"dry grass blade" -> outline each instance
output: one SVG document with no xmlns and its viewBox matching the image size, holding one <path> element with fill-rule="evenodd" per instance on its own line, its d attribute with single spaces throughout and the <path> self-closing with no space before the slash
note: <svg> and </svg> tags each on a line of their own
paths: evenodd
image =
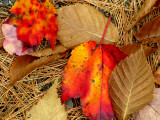
<svg viewBox="0 0 160 120">
<path fill-rule="evenodd" d="M 130 55 L 130 56 L 123 60 L 116 66 L 111 75 L 111 78 L 109 82 L 109 91 L 111 99 L 112 104 L 117 117 L 121 120 L 124 119 L 122 120 L 128 119 L 129 115 L 130 115 L 143 107 L 151 101 L 153 97 L 154 81 L 154 80 L 150 66 L 148 64 L 142 48 L 134 54 Z"/>
<path fill-rule="evenodd" d="M 62 45 L 56 45 L 53 51 L 52 48 L 47 48 L 43 50 L 37 51 L 34 52 L 29 54 L 29 55 L 38 57 L 47 56 L 55 54 L 62 53 L 68 50 Z"/>
<path fill-rule="evenodd" d="M 41 96 L 45 93 L 44 90 L 46 91 L 53 82 L 58 79 L 58 83 L 61 83 L 61 78 L 64 66 L 66 65 L 67 61 L 66 59 L 59 59 L 61 60 L 54 61 L 51 63 L 36 69 L 36 70 L 33 71 L 20 80 L 15 83 L 14 87 L 12 87 L 8 93 L 8 94 L 5 92 L 8 91 L 9 83 L 9 78 L 4 76 L 0 75 L 0 113 L 0 119 L 7 120 L 13 119 L 20 120 L 25 118 L 25 111 L 27 110 L 40 99 L 41 99 Z M 59 84 L 57 86 L 59 96 L 61 92 L 61 85 Z M 9 58 L 12 56 L 8 56 L 4 63 L 7 63 Z M 13 60 L 9 62 L 7 65 L 9 65 L 9 67 Z M 6 94 L 7 94 L 8 98 L 5 97 Z M 3 70 L 1 67 L 0 65 L 0 69 Z M 5 94 L 5 95 L 2 96 L 2 94 Z M 5 73 L 7 72 L 1 71 Z M 8 70 L 7 74 L 9 72 Z M 2 62 L 1 60 L 0 63 Z"/>
<path fill-rule="evenodd" d="M 147 15 L 154 5 L 155 5 L 156 1 L 159 1 L 157 0 L 146 0 L 143 4 L 141 8 L 138 12 L 134 17 L 131 22 L 132 23 L 126 26 L 126 31 L 127 31 L 134 27 L 143 17 Z"/>
<path fill-rule="evenodd" d="M 45 95 L 44 95 L 42 99 L 39 100 L 37 104 L 32 107 L 28 112 L 27 110 L 26 120 L 67 120 L 67 112 L 65 110 L 64 105 L 62 105 L 60 99 L 58 97 L 56 86 L 57 88 L 57 86 L 53 84 L 49 89 Z"/>
<path fill-rule="evenodd" d="M 158 49 L 156 48 L 152 48 L 148 46 L 134 43 L 135 44 L 131 44 L 125 45 L 121 47 L 120 46 L 120 50 L 121 50 L 127 54 L 130 55 L 134 53 L 140 49 L 142 45 L 143 47 L 144 53 L 146 57 L 147 57 L 153 53 Z"/>
<path fill-rule="evenodd" d="M 99 43 L 103 34 L 103 31 L 107 22 L 107 18 L 100 12 L 95 8 L 86 4 L 74 4 L 76 5 L 72 5 L 60 8 L 61 9 L 57 10 L 58 18 L 57 16 L 59 29 L 58 34 L 58 39 L 65 47 L 70 48 L 74 47 L 82 43 L 87 42 L 90 40 L 97 41 L 95 42 Z M 117 42 L 119 38 L 119 34 L 117 29 L 114 25 L 113 23 L 110 23 L 108 27 L 104 41 L 104 44 Z"/>
<path fill-rule="evenodd" d="M 51 56 L 46 57 L 42 57 L 38 59 L 32 56 L 29 57 L 28 55 L 24 56 L 21 56 L 16 59 L 13 63 L 10 68 L 10 84 L 11 86 L 15 84 L 14 83 L 22 78 L 31 72 L 35 69 L 42 66 L 59 59 L 65 56 L 67 54 L 65 53 L 61 54 L 55 54 Z"/>
<path fill-rule="evenodd" d="M 150 22 L 149 22 L 142 26 L 142 27 L 135 35 L 137 39 L 137 40 L 146 42 L 149 41 L 153 42 L 154 41 L 159 41 L 160 39 L 160 14 L 159 16 L 155 18 Z"/>
<path fill-rule="evenodd" d="M 1 23 L 2 21 L 0 19 L 0 47 L 2 47 L 4 39 L 3 33 L 2 32 L 2 28 Z"/>
</svg>

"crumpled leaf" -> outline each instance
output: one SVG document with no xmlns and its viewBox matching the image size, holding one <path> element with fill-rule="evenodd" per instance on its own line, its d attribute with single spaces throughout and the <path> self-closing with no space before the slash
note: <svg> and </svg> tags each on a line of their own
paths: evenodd
<svg viewBox="0 0 160 120">
<path fill-rule="evenodd" d="M 150 42 L 158 42 L 160 39 L 160 14 L 159 16 L 155 18 L 151 21 L 142 26 L 143 27 L 139 29 L 139 31 L 135 34 L 135 38 L 136 37 L 138 41 L 142 41 L 143 43 Z"/>
<path fill-rule="evenodd" d="M 112 104 L 118 120 L 124 120 L 128 119 L 129 115 L 130 115 L 138 110 L 142 108 L 146 105 L 151 101 L 153 97 L 154 81 L 154 80 L 151 69 L 147 61 L 142 48 L 136 52 L 120 62 L 119 63 L 115 68 L 112 73 L 109 82 L 109 91 Z"/>
<path fill-rule="evenodd" d="M 37 104 L 33 106 L 30 110 L 26 112 L 26 120 L 67 120 L 67 111 L 66 113 L 64 105 L 61 105 L 60 98 L 59 100 L 56 87 L 57 86 L 53 84 L 49 89 L 45 95 L 44 95 L 42 99 L 39 100 Z"/>
<path fill-rule="evenodd" d="M 160 85 L 160 66 L 154 74 L 155 82 Z"/>
<path fill-rule="evenodd" d="M 57 39 L 67 48 L 72 48 L 90 40 L 96 41 L 98 43 L 102 36 L 105 25 L 108 19 L 102 13 L 92 6 L 85 4 L 77 4 L 73 5 L 67 6 L 61 8 L 57 10 L 58 18 L 57 16 L 59 30 L 58 32 Z M 119 36 L 118 30 L 114 25 L 113 23 L 110 23 L 107 30 L 106 35 L 103 42 L 105 44 L 118 42 Z"/>
<path fill-rule="evenodd" d="M 146 57 L 147 57 L 153 53 L 157 50 L 157 48 L 153 48 L 145 45 L 134 43 L 132 44 L 125 45 L 120 47 L 120 50 L 129 55 L 133 54 L 134 53 L 140 49 L 141 49 L 141 46 L 143 46 L 144 53 Z"/>
<path fill-rule="evenodd" d="M 158 0 L 145 0 L 143 3 L 142 7 L 141 8 L 134 17 L 129 25 L 126 26 L 125 29 L 127 31 L 134 27 L 141 19 L 145 17 L 156 3 L 156 1 L 160 1 Z"/>
<path fill-rule="evenodd" d="M 3 34 L 5 38 L 3 42 L 3 47 L 8 53 L 12 55 L 15 54 L 21 56 L 19 55 L 23 55 L 33 52 L 32 48 L 29 48 L 24 51 L 23 50 L 23 44 L 19 39 L 18 41 L 17 34 L 17 28 L 12 25 L 6 24 L 2 24 L 2 28 Z"/>
<path fill-rule="evenodd" d="M 151 102 L 146 106 L 134 114 L 133 115 L 133 119 L 136 120 L 160 120 L 160 101 L 159 103 L 160 99 L 160 88 L 155 88 L 153 94 L 153 98 L 152 102 Z"/>
<path fill-rule="evenodd" d="M 21 40 L 24 45 L 24 47 L 31 47 L 40 44 L 44 37 L 48 40 L 50 41 L 53 50 L 56 42 L 56 41 L 58 26 L 57 28 L 56 12 L 54 7 L 53 4 L 50 3 L 49 0 L 19 0 L 15 2 L 14 6 L 10 9 L 11 15 L 7 21 L 4 23 L 8 23 L 12 25 L 16 25 L 17 27 L 17 35 L 19 40 Z"/>
<path fill-rule="evenodd" d="M 108 88 L 108 82 L 111 73 L 114 68 L 120 60 L 125 58 L 127 55 L 119 50 L 116 46 L 112 45 L 103 45 L 105 44 L 100 45 L 96 44 L 97 43 L 93 41 L 89 41 L 89 42 L 81 44 L 81 45 L 75 48 L 72 52 L 67 65 L 65 68 L 64 73 L 64 80 L 62 86 L 63 92 L 61 97 L 62 103 L 71 98 L 75 98 L 80 97 L 82 108 L 85 115 L 90 117 L 93 120 L 108 120 L 112 118 L 114 118 L 114 114 L 109 97 Z"/>
<path fill-rule="evenodd" d="M 62 45 L 56 45 L 54 49 L 54 52 L 51 48 L 47 48 L 43 50 L 33 52 L 29 54 L 29 55 L 37 57 L 47 56 L 59 53 L 62 53 L 68 50 Z"/>
<path fill-rule="evenodd" d="M 19 80 L 31 72 L 35 69 L 42 66 L 61 58 L 65 56 L 66 54 L 67 53 L 64 53 L 60 54 L 55 54 L 51 56 L 47 56 L 43 57 L 40 58 L 28 55 L 20 56 L 14 61 L 10 68 L 10 86 L 12 86 L 16 83 L 15 82 Z"/>
</svg>

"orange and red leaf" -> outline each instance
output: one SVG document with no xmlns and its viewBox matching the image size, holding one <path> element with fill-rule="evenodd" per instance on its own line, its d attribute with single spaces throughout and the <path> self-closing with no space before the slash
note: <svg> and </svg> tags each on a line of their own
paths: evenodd
<svg viewBox="0 0 160 120">
<path fill-rule="evenodd" d="M 30 47 L 35 46 L 41 43 L 44 37 L 45 38 L 50 41 L 53 50 L 56 42 L 57 34 L 58 27 L 57 26 L 56 12 L 54 7 L 53 4 L 50 3 L 49 0 L 17 0 L 17 1 L 14 5 L 10 10 L 10 11 L 12 14 L 9 18 L 5 23 L 8 23 L 17 26 L 17 33 L 18 39 L 22 41 L 24 43 L 24 47 Z"/>
<path fill-rule="evenodd" d="M 116 46 L 112 45 L 99 45 L 92 41 L 83 44 L 74 49 L 66 67 L 64 71 L 64 76 L 63 87 L 62 85 L 63 92 L 61 97 L 62 103 L 71 98 L 75 98 L 80 97 L 81 101 L 82 108 L 84 112 L 84 114 L 90 117 L 91 119 L 96 120 L 101 120 L 114 118 L 114 114 L 109 96 L 108 89 L 108 82 L 110 78 L 110 75 L 112 71 L 119 61 L 125 58 L 127 55 L 118 49 Z"/>
</svg>

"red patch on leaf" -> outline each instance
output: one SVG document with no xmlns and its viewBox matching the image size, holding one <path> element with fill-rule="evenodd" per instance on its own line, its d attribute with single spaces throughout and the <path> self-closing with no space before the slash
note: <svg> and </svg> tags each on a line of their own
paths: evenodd
<svg viewBox="0 0 160 120">
<path fill-rule="evenodd" d="M 80 46 L 76 47 L 72 52 L 72 54 L 64 71 L 64 79 L 62 87 L 63 91 L 61 98 L 62 102 L 62 103 L 71 98 L 74 98 L 81 97 L 81 104 L 85 115 L 90 117 L 93 120 L 110 120 L 110 119 L 115 117 L 114 114 L 109 96 L 108 89 L 108 82 L 110 78 L 111 73 L 116 65 L 123 59 L 128 55 L 119 50 L 116 46 L 112 45 L 98 45 L 94 42 L 92 41 L 88 41 L 90 42 L 85 43 Z"/>
<path fill-rule="evenodd" d="M 12 25 L 16 25 L 17 27 L 17 33 L 18 39 L 22 41 L 24 43 L 24 47 L 29 47 L 36 46 L 42 42 L 43 38 L 45 38 L 50 41 L 53 50 L 56 42 L 58 26 L 57 25 L 56 12 L 54 6 L 48 1 L 50 0 L 40 0 L 42 1 L 36 0 L 18 0 L 10 10 L 10 11 L 12 14 L 9 18 L 5 23 L 8 23 Z"/>
</svg>

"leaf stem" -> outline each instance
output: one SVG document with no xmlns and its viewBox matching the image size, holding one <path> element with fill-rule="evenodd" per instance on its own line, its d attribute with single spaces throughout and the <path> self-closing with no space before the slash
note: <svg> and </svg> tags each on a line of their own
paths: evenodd
<svg viewBox="0 0 160 120">
<path fill-rule="evenodd" d="M 111 19 L 111 15 L 110 15 L 105 28 L 103 34 L 100 44 L 102 44 L 104 40 L 104 39 L 108 26 Z"/>
</svg>

